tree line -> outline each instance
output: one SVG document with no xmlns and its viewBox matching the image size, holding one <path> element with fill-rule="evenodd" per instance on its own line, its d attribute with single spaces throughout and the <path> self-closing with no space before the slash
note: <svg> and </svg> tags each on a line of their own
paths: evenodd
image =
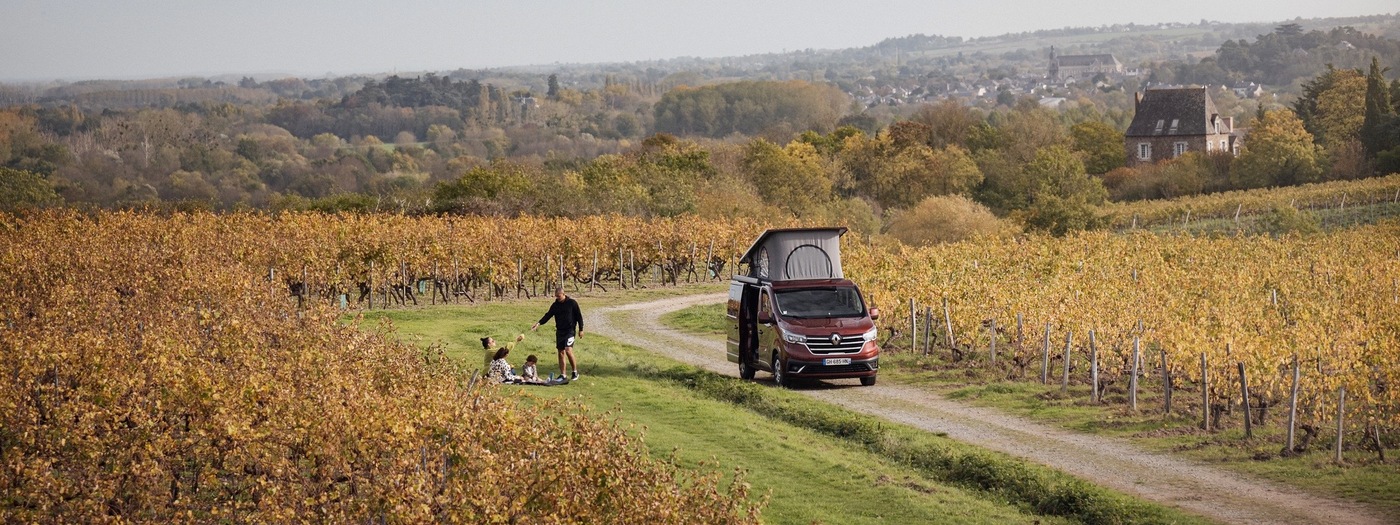
<svg viewBox="0 0 1400 525">
<path fill-rule="evenodd" d="M 568 216 L 608 213 L 666 217 L 688 214 L 796 218 L 848 222 L 865 231 L 909 230 L 935 216 L 959 221 L 969 233 L 1029 228 L 1061 233 L 1103 224 L 1096 208 L 1108 200 L 1156 198 L 1368 176 L 1400 170 L 1400 121 L 1395 93 L 1400 86 L 1374 58 L 1368 71 L 1331 68 L 1304 84 L 1304 94 L 1289 107 L 1261 107 L 1244 125 L 1252 129 L 1241 156 L 1192 154 L 1154 165 L 1126 169 L 1121 120 L 1090 105 L 1068 110 L 1045 109 L 1028 97 L 1011 105 L 982 110 L 947 101 L 922 106 L 907 117 L 882 125 L 855 111 L 835 87 L 805 82 L 744 82 L 672 89 L 654 101 L 634 92 L 632 83 L 605 81 L 602 89 L 580 90 L 550 80 L 546 92 L 508 91 L 488 83 L 431 76 L 370 82 L 336 100 L 283 100 L 271 105 L 207 102 L 179 107 L 93 112 L 76 105 L 27 105 L 0 110 L 0 162 L 17 203 L 7 205 L 64 203 L 105 207 L 168 205 L 214 209 L 271 208 Z"/>
</svg>

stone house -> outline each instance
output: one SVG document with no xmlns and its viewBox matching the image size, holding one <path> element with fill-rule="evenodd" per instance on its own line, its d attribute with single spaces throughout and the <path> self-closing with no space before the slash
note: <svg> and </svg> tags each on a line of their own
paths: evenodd
<svg viewBox="0 0 1400 525">
<path fill-rule="evenodd" d="M 1149 89 L 1135 95 L 1135 114 L 1124 136 L 1129 167 L 1175 158 L 1189 151 L 1205 152 L 1226 151 L 1236 155 L 1241 141 L 1234 127 L 1233 117 L 1220 116 L 1213 101 L 1204 87 Z"/>
</svg>

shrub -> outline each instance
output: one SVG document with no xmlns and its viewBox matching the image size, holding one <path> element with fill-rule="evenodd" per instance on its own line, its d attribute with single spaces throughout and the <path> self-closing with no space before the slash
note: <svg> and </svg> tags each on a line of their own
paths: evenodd
<svg viewBox="0 0 1400 525">
<path fill-rule="evenodd" d="M 898 214 L 891 219 L 887 233 L 906 244 L 914 246 L 923 246 L 948 242 L 954 242 L 978 236 L 999 234 L 1007 230 L 1008 225 L 997 217 L 986 207 L 961 195 L 927 197 L 913 208 Z"/>
<path fill-rule="evenodd" d="M 1307 234 L 1321 232 L 1319 217 L 1313 212 L 1297 209 L 1291 206 L 1281 205 L 1275 207 L 1260 219 L 1260 226 L 1264 231 L 1276 235 L 1291 233 Z"/>
</svg>

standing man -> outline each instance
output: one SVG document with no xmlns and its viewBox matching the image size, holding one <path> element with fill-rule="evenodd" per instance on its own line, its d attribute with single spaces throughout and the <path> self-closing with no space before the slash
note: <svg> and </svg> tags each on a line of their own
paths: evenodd
<svg viewBox="0 0 1400 525">
<path fill-rule="evenodd" d="M 554 318 L 556 326 L 556 345 L 558 353 L 560 374 L 565 375 L 565 357 L 567 356 L 568 364 L 574 368 L 571 379 L 576 380 L 579 376 L 578 370 L 573 351 L 576 334 L 574 329 L 577 328 L 577 337 L 581 338 L 583 334 L 583 317 L 577 302 L 572 298 L 565 295 L 562 287 L 557 287 L 555 291 L 555 299 L 547 312 L 530 330 L 536 331 L 540 325 Z"/>
</svg>

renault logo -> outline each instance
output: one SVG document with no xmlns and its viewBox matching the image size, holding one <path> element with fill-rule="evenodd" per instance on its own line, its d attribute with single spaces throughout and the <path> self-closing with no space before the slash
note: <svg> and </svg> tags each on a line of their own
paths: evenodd
<svg viewBox="0 0 1400 525">
<path fill-rule="evenodd" d="M 841 342 L 842 337 L 838 334 L 833 333 L 830 337 L 831 344 L 834 346 L 839 346 Z"/>
</svg>

